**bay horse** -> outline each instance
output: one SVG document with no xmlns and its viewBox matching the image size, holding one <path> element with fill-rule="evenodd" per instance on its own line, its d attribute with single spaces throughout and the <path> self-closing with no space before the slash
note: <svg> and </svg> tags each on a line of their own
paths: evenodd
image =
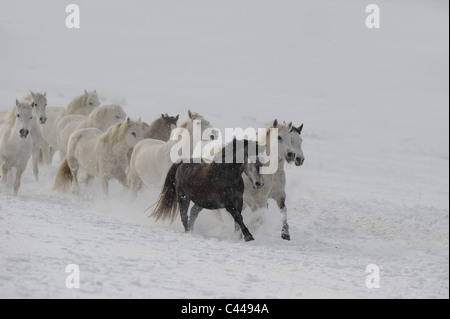
<svg viewBox="0 0 450 319">
<path fill-rule="evenodd" d="M 213 162 L 209 163 L 185 163 L 181 162 L 173 165 L 170 169 L 156 207 L 151 216 L 158 220 L 170 219 L 172 223 L 180 210 L 181 220 L 186 232 L 192 232 L 196 218 L 203 209 L 214 210 L 225 208 L 232 216 L 235 222 L 235 231 L 241 230 L 246 242 L 255 240 L 244 223 L 242 216 L 244 185 L 242 175 L 244 174 L 253 182 L 253 187 L 257 189 L 263 187 L 264 183 L 263 176 L 259 173 L 262 165 L 258 157 L 260 150 L 257 142 L 245 140 L 239 141 L 235 139 L 222 149 L 222 163 Z M 244 152 L 243 163 L 237 161 L 237 154 Z M 233 163 L 227 163 L 228 155 L 233 151 Z M 194 203 L 189 218 L 188 214 L 189 206 L 191 201 Z M 251 150 L 255 150 L 257 154 L 249 154 Z"/>
</svg>

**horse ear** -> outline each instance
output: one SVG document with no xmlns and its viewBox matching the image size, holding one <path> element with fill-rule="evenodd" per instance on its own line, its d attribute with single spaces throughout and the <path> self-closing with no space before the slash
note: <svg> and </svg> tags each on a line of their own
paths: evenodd
<svg viewBox="0 0 450 319">
<path fill-rule="evenodd" d="M 278 127 L 278 121 L 276 118 L 273 123 L 273 127 L 276 128 Z"/>
<path fill-rule="evenodd" d="M 43 96 L 46 97 L 46 92 L 44 92 Z"/>
<path fill-rule="evenodd" d="M 128 125 L 131 121 L 130 117 L 127 117 L 127 123 Z"/>
<path fill-rule="evenodd" d="M 165 117 L 165 115 L 161 113 L 161 118 L 164 119 Z"/>
<path fill-rule="evenodd" d="M 18 99 L 16 99 L 16 106 L 19 107 L 20 107 L 20 103 Z"/>
<path fill-rule="evenodd" d="M 304 124 L 303 123 L 300 127 L 299 125 L 298 132 L 300 134 L 301 134 Z"/>
<path fill-rule="evenodd" d="M 193 115 L 191 111 L 189 109 L 188 111 L 188 115 L 191 120 L 193 116 Z"/>
<path fill-rule="evenodd" d="M 30 90 L 30 92 L 33 99 L 35 97 L 35 93 L 34 92 Z"/>
<path fill-rule="evenodd" d="M 288 125 L 288 128 L 289 132 L 292 132 L 293 127 L 293 123 L 291 121 Z"/>
<path fill-rule="evenodd" d="M 175 122 L 177 122 L 179 120 L 179 116 L 178 114 L 175 118 Z"/>
<path fill-rule="evenodd" d="M 84 91 L 84 95 L 86 95 L 87 97 L 88 93 L 86 89 Z"/>
</svg>

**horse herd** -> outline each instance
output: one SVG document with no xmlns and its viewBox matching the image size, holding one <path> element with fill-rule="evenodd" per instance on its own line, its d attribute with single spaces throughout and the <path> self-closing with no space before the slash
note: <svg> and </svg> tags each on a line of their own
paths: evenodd
<svg viewBox="0 0 450 319">
<path fill-rule="evenodd" d="M 213 141 L 220 133 L 202 115 L 188 111 L 188 118 L 177 128 L 178 116 L 172 117 L 164 113 L 151 124 L 129 118 L 119 104 L 101 105 L 96 91 L 85 92 L 71 100 L 67 107 L 47 107 L 46 93 L 30 93 L 20 100 L 9 110 L 0 112 L 0 161 L 2 183 L 7 184 L 8 178 L 13 178 L 12 194 L 17 195 L 20 187 L 21 178 L 30 160 L 35 179 L 39 181 L 39 165 L 51 165 L 55 153 L 59 151 L 61 162 L 56 175 L 53 191 L 71 191 L 75 195 L 79 194 L 80 188 L 78 173 L 81 168 L 84 173 L 82 181 L 87 184 L 94 178 L 98 178 L 104 197 L 108 196 L 108 184 L 111 179 L 116 179 L 125 187 L 130 189 L 133 199 L 144 186 L 156 188 L 161 194 L 151 215 L 157 220 L 175 219 L 179 212 L 186 232 L 193 231 L 195 220 L 202 209 L 215 210 L 226 209 L 234 219 L 236 232 L 247 241 L 253 240 L 253 236 L 243 222 L 242 211 L 247 205 L 252 211 L 267 207 L 269 199 L 274 199 L 279 207 L 282 218 L 281 238 L 290 240 L 289 226 L 287 220 L 285 163 L 294 163 L 300 167 L 304 161 L 301 133 L 303 128 L 275 120 L 265 130 L 264 139 L 242 140 L 233 139 L 229 144 L 220 146 L 215 158 L 222 159 L 209 162 L 192 160 L 195 146 L 202 142 L 205 132 Z M 175 163 L 171 158 L 171 152 L 178 141 L 176 130 L 183 130 L 188 133 L 189 157 Z M 262 174 L 261 169 L 268 164 L 261 161 L 260 156 L 263 152 L 270 153 L 272 149 L 277 151 L 278 169 L 272 174 Z M 277 148 L 272 148 L 269 136 L 274 130 L 277 134 Z M 243 151 L 243 159 L 238 160 L 238 154 Z M 193 205 L 189 217 L 188 211 L 192 201 Z M 224 158 L 232 153 L 232 160 Z M 15 167 L 15 176 L 10 170 Z M 202 134 L 195 134 L 196 128 Z M 255 155 L 249 150 L 256 150 Z"/>
</svg>

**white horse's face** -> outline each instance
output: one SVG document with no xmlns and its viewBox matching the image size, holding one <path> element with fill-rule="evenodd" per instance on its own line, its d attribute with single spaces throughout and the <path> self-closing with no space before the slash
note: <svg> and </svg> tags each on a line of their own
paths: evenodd
<svg viewBox="0 0 450 319">
<path fill-rule="evenodd" d="M 87 104 L 91 107 L 97 107 L 101 104 L 100 103 L 97 92 L 96 91 L 88 92 L 85 91 L 85 95 L 87 96 L 86 101 Z"/>
<path fill-rule="evenodd" d="M 108 125 L 113 125 L 119 122 L 124 121 L 127 117 L 127 115 L 119 104 L 114 104 L 110 106 L 109 106 L 104 119 Z"/>
<path fill-rule="evenodd" d="M 278 135 L 277 139 L 278 143 L 278 158 L 280 159 L 285 158 L 288 163 L 292 163 L 295 159 L 295 155 L 294 148 L 292 144 L 292 137 L 290 133 L 290 128 L 289 128 L 285 126 L 275 126 L 278 130 Z"/>
<path fill-rule="evenodd" d="M 47 120 L 46 112 L 47 102 L 46 93 L 43 94 L 39 93 L 35 93 L 31 92 L 32 100 L 33 100 L 31 105 L 32 105 L 34 112 L 34 116 L 36 116 L 39 120 L 41 124 L 45 124 Z"/>
<path fill-rule="evenodd" d="M 200 115 L 196 113 L 192 113 L 189 109 L 188 114 L 190 123 L 186 127 L 190 134 L 190 136 L 195 138 L 198 137 L 202 140 L 217 140 L 220 136 L 220 131 L 217 129 L 212 127 L 211 123 Z M 200 136 L 199 136 L 193 132 L 200 132 Z M 201 141 L 194 141 L 195 144 Z M 184 126 L 183 124 L 180 126 Z"/>
<path fill-rule="evenodd" d="M 202 140 L 216 140 L 219 136 L 220 133 L 216 128 L 212 127 L 211 123 L 208 120 L 199 118 L 193 121 L 194 128 L 200 131 L 201 133 Z"/>
<path fill-rule="evenodd" d="M 32 114 L 32 108 L 31 103 L 26 102 L 22 102 L 16 101 L 17 111 L 16 118 L 17 116 L 16 123 L 16 129 L 18 129 L 18 132 L 21 138 L 26 139 L 29 134 L 31 126 Z"/>
<path fill-rule="evenodd" d="M 303 125 L 298 128 L 294 128 L 291 132 L 292 144 L 295 154 L 295 166 L 299 166 L 303 165 L 305 158 L 302 149 L 302 143 L 303 141 L 301 137 L 301 131 L 303 127 Z"/>
<path fill-rule="evenodd" d="M 126 135 L 126 141 L 128 145 L 130 148 L 134 148 L 138 142 L 139 143 L 142 139 L 143 141 L 143 134 L 142 123 L 139 119 L 139 121 L 130 121 L 128 127 Z"/>
<path fill-rule="evenodd" d="M 120 106 L 116 108 L 114 112 L 114 118 L 117 122 L 120 121 L 125 120 L 127 116 L 127 114 L 126 114 L 121 106 Z"/>
</svg>

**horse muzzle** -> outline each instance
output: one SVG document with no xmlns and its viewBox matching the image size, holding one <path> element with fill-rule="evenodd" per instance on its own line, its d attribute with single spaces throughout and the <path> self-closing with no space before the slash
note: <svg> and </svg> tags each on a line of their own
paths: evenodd
<svg viewBox="0 0 450 319">
<path fill-rule="evenodd" d="M 289 164 L 290 163 L 294 162 L 296 158 L 295 159 L 295 154 L 293 152 L 289 152 L 286 156 L 286 160 Z"/>
<path fill-rule="evenodd" d="M 28 134 L 29 134 L 29 130 L 23 129 L 22 129 L 18 132 L 20 133 L 20 137 L 23 139 L 27 138 Z"/>
<path fill-rule="evenodd" d="M 40 117 L 39 119 L 41 124 L 46 124 L 47 118 L 48 117 Z"/>
<path fill-rule="evenodd" d="M 298 166 L 302 166 L 304 163 L 305 158 L 299 157 L 298 156 L 295 160 L 295 165 Z"/>
</svg>

